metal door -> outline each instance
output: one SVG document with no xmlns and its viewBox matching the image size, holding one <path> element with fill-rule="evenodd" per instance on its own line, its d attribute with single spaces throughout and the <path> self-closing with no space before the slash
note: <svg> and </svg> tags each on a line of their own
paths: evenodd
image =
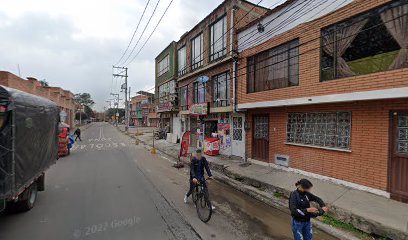
<svg viewBox="0 0 408 240">
<path fill-rule="evenodd" d="M 244 158 L 245 156 L 245 145 L 244 120 L 244 116 L 233 116 L 232 121 L 232 132 L 232 155 L 238 156 Z"/>
<path fill-rule="evenodd" d="M 391 198 L 399 201 L 408 202 L 408 112 L 394 112 L 392 115 L 392 121 L 391 128 L 392 132 L 391 137 L 391 155 L 390 160 L 389 181 L 389 185 L 391 196 Z"/>
<path fill-rule="evenodd" d="M 269 116 L 267 115 L 258 115 L 253 117 L 253 133 L 252 154 L 252 158 L 257 160 L 261 160 L 267 162 L 269 162 Z"/>
</svg>

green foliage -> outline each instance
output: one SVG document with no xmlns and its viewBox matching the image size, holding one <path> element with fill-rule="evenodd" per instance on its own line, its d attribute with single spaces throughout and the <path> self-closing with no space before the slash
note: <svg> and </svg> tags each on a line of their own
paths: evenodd
<svg viewBox="0 0 408 240">
<path fill-rule="evenodd" d="M 335 218 L 331 215 L 330 214 L 326 214 L 322 216 L 322 220 L 324 223 L 337 228 L 345 230 L 352 233 L 353 234 L 359 238 L 365 240 L 373 239 L 370 235 L 356 228 L 351 224 L 343 222 L 342 221 Z"/>
<path fill-rule="evenodd" d="M 284 196 L 284 194 L 280 192 L 275 192 L 273 193 L 274 197 L 279 198 L 283 198 Z"/>
<path fill-rule="evenodd" d="M 90 94 L 88 93 L 79 93 L 74 95 L 74 100 L 77 106 L 82 105 L 90 107 L 92 107 L 95 103 L 92 99 Z"/>
</svg>

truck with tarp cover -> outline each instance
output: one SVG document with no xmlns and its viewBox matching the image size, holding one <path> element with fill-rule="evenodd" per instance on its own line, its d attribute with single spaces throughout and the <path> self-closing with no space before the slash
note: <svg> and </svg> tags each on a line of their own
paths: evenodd
<svg viewBox="0 0 408 240">
<path fill-rule="evenodd" d="M 50 166 L 56 162 L 58 155 L 58 139 L 59 107 L 53 102 L 47 99 L 7 87 L 0 86 L 0 212 L 7 208 L 11 208 L 20 211 L 25 211 L 29 210 L 33 207 L 36 200 L 38 191 L 44 191 L 44 173 Z"/>
</svg>

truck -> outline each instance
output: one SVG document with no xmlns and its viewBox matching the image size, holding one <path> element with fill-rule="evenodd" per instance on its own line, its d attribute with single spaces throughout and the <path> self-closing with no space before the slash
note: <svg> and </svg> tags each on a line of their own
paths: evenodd
<svg viewBox="0 0 408 240">
<path fill-rule="evenodd" d="M 14 212 L 28 211 L 33 208 L 36 201 L 38 192 L 45 190 L 45 172 L 51 165 L 55 164 L 58 157 L 59 107 L 53 102 L 47 99 L 14 89 L 0 86 L 0 212 L 9 209 Z"/>
</svg>

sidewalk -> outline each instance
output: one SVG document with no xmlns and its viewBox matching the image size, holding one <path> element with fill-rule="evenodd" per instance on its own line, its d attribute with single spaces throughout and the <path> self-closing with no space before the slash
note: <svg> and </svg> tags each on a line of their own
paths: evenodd
<svg viewBox="0 0 408 240">
<path fill-rule="evenodd" d="M 294 188 L 294 183 L 301 178 L 309 178 L 314 184 L 314 192 L 321 197 L 329 204 L 333 214 L 338 219 L 351 224 L 357 228 L 366 232 L 394 239 L 408 239 L 408 204 L 402 203 L 369 193 L 353 189 L 324 180 L 310 178 L 300 174 L 255 164 L 243 164 L 242 160 L 232 160 L 226 157 L 215 157 L 205 156 L 211 164 L 212 169 L 214 169 L 235 181 L 235 185 L 239 186 L 238 182 L 263 190 L 265 194 L 255 194 L 258 199 L 268 204 L 273 205 L 278 204 L 280 208 L 287 208 L 287 199 L 290 193 Z M 159 140 L 154 142 L 156 149 L 173 158 L 177 158 L 180 146 L 176 144 L 169 143 L 163 140 Z M 142 131 L 140 128 L 139 133 L 144 131 L 143 135 L 136 136 L 140 141 L 151 146 L 153 143 L 153 137 L 151 129 Z M 134 137 L 135 130 L 131 129 L 128 134 Z M 120 131 L 124 131 L 124 127 L 119 127 Z M 232 186 L 233 183 L 226 182 Z M 265 199 L 269 197 L 275 199 Z"/>
</svg>

